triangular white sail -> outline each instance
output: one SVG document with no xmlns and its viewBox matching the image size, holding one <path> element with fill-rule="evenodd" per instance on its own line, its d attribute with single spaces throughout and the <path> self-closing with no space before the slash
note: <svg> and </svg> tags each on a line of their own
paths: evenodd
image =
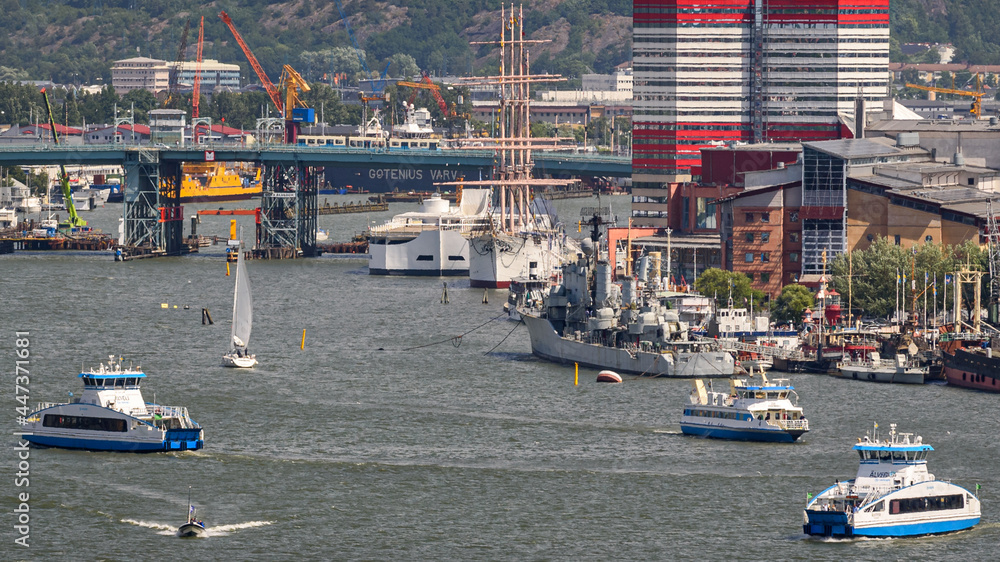
<svg viewBox="0 0 1000 562">
<path fill-rule="evenodd" d="M 238 250 L 236 278 L 234 293 L 234 299 L 231 340 L 230 338 L 231 351 L 240 350 L 245 350 L 249 343 L 252 325 L 252 298 L 249 278 L 244 262 L 242 250 Z"/>
</svg>

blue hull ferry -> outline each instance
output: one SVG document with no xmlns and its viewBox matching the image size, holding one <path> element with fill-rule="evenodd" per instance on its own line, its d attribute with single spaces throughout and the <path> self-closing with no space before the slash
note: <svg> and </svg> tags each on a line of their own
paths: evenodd
<svg viewBox="0 0 1000 562">
<path fill-rule="evenodd" d="M 795 396 L 794 388 L 784 380 L 776 380 L 772 384 L 761 372 L 762 383 L 751 385 L 750 378 L 731 378 L 729 392 L 715 392 L 700 379 L 694 380 L 689 402 L 685 405 L 680 425 L 684 434 L 719 439 L 792 443 L 809 430 L 809 424 L 803 413 L 802 408 L 792 403 L 790 397 Z"/>
<path fill-rule="evenodd" d="M 89 371 L 79 373 L 84 385 L 84 394 L 68 403 L 43 403 L 27 417 L 27 422 L 23 427 L 23 439 L 36 446 L 100 451 L 153 452 L 193 450 L 204 447 L 203 428 L 190 418 L 186 408 L 147 403 L 143 399 L 139 386 L 141 380 L 147 376 L 138 369 L 125 368 L 111 356 L 109 362 Z"/>
<path fill-rule="evenodd" d="M 804 514 L 803 530 L 806 534 L 827 537 L 900 537 L 939 534 L 968 529 L 979 523 L 981 515 L 979 498 L 965 488 L 937 479 L 927 471 L 926 456 L 934 448 L 922 443 L 921 436 L 911 439 L 912 434 L 895 432 L 896 424 L 891 424 L 889 439 L 880 440 L 876 429 L 852 447 L 861 457 L 856 479 L 836 483 L 808 501 Z"/>
</svg>

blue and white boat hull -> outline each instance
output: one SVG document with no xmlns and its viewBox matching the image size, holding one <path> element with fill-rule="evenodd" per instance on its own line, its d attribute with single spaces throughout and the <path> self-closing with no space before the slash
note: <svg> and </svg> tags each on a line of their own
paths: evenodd
<svg viewBox="0 0 1000 562">
<path fill-rule="evenodd" d="M 755 428 L 749 427 L 714 426 L 705 424 L 687 423 L 681 422 L 682 434 L 709 438 L 748 441 L 793 443 L 807 431 L 804 430 L 789 430 L 773 427 L 759 427 Z"/>
</svg>

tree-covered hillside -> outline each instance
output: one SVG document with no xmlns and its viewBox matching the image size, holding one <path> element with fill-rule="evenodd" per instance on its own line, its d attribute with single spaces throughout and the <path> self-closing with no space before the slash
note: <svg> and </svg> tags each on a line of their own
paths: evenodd
<svg viewBox="0 0 1000 562">
<path fill-rule="evenodd" d="M 0 38 L 0 80 L 17 78 L 91 84 L 109 80 L 112 61 L 139 55 L 174 61 L 186 22 L 193 24 L 185 58 L 194 59 L 199 17 L 205 16 L 204 57 L 242 65 L 248 80 L 255 81 L 241 49 L 217 14 L 224 10 L 231 16 L 236 27 L 273 81 L 279 75 L 283 64 L 292 64 L 310 81 L 348 70 L 331 64 L 343 58 L 331 55 L 331 49 L 355 53 L 336 3 L 329 0 L 293 0 L 282 2 L 263 0 L 223 0 L 207 3 L 185 0 L 0 0 L 0 26 L 6 31 Z M 435 74 L 493 71 L 491 48 L 469 45 L 471 40 L 492 40 L 499 36 L 501 0 L 343 0 L 344 11 L 372 72 L 378 75 L 393 55 L 410 55 L 420 69 Z M 525 25 L 530 38 L 553 40 L 553 44 L 539 47 L 533 70 L 558 72 L 574 76 L 590 71 L 607 72 L 631 56 L 631 2 L 624 0 L 547 0 L 526 5 Z M 398 75 L 406 69 L 392 68 L 389 73 Z M 361 65 L 356 61 L 344 61 L 345 65 Z"/>
<path fill-rule="evenodd" d="M 352 81 L 362 74 L 335 0 L 219 0 L 207 3 L 190 0 L 0 0 L 0 81 L 15 78 L 91 84 L 109 81 L 111 62 L 139 54 L 174 61 L 186 22 L 193 25 L 185 58 L 194 59 L 199 16 L 205 16 L 204 57 L 241 65 L 249 82 L 255 81 L 246 59 L 218 14 L 225 9 L 273 81 L 284 64 L 291 64 L 310 81 L 346 71 Z M 490 41 L 498 37 L 501 0 L 342 0 L 344 11 L 372 72 L 378 75 L 392 59 L 391 76 L 414 71 L 414 67 L 433 74 L 480 74 L 495 71 L 495 52 L 488 46 L 472 46 L 469 41 Z M 553 41 L 533 48 L 533 71 L 560 73 L 571 78 L 586 72 L 609 72 L 614 66 L 631 58 L 631 0 L 537 0 L 523 3 L 528 37 Z M 910 42 L 950 42 L 957 47 L 956 61 L 1000 65 L 1000 13 L 996 0 L 892 0 L 890 4 L 894 61 L 903 60 L 898 45 Z"/>
<path fill-rule="evenodd" d="M 897 46 L 904 43 L 951 43 L 956 47 L 955 62 L 968 62 L 974 64 L 1000 64 L 1000 16 L 1000 4 L 995 0 L 890 0 L 890 15 L 894 61 L 900 61 L 902 57 Z"/>
</svg>

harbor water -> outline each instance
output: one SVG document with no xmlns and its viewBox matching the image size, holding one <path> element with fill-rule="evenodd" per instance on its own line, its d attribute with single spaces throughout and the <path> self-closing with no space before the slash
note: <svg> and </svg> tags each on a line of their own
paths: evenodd
<svg viewBox="0 0 1000 562">
<path fill-rule="evenodd" d="M 323 256 L 310 260 L 248 262 L 254 295 L 254 328 L 250 349 L 261 363 L 252 370 L 224 369 L 219 362 L 228 345 L 233 287 L 220 244 L 190 256 L 116 263 L 109 252 L 21 252 L 0 257 L 0 358 L 4 363 L 3 426 L 8 430 L 2 462 L 9 469 L 0 490 L 5 518 L 2 559 L 203 559 L 558 560 L 793 559 L 809 560 L 992 559 L 1000 539 L 997 396 L 939 385 L 881 385 L 808 374 L 789 374 L 813 430 L 793 445 L 704 440 L 681 435 L 678 421 L 692 384 L 688 381 L 626 377 L 623 385 L 596 384 L 596 369 L 575 370 L 532 357 L 526 331 L 501 315 L 506 292 L 471 289 L 467 279 L 369 277 L 365 260 Z M 982 484 L 983 522 L 969 531 L 938 537 L 886 540 L 819 540 L 802 534 L 802 511 L 807 497 L 857 472 L 857 455 L 849 449 L 877 421 L 884 432 L 892 422 L 934 446 L 929 471 L 971 490 Z M 146 401 L 184 406 L 205 429 L 205 448 L 195 452 L 152 454 L 95 453 L 50 449 L 30 449 L 30 485 L 15 486 L 16 440 L 15 340 L 15 332 L 30 332 L 28 402 L 63 401 L 82 390 L 77 374 L 115 354 L 143 368 Z M 337 242 L 414 205 L 392 204 L 385 214 L 320 216 L 319 225 Z M 181 541 L 172 534 L 187 518 L 188 488 L 211 537 Z M 14 544 L 18 493 L 30 492 L 30 548 Z M 82 215 L 105 231 L 116 232 L 120 203 Z M 595 198 L 557 201 L 565 222 L 579 221 L 579 207 L 596 205 Z M 229 217 L 205 217 L 198 233 L 226 236 Z M 627 214 L 628 196 L 612 198 L 614 211 Z M 250 242 L 253 217 L 238 217 Z M 330 203 L 357 201 L 359 196 L 329 196 Z M 202 324 L 202 308 L 208 309 L 215 324 Z"/>
</svg>

